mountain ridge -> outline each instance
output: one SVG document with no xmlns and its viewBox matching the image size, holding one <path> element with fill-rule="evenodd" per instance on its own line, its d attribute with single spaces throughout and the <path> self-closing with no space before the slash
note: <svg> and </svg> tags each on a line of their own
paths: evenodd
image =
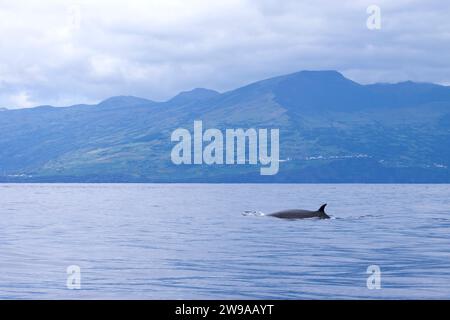
<svg viewBox="0 0 450 320">
<path fill-rule="evenodd" d="M 200 88 L 181 93 L 164 102 L 129 96 L 112 97 L 94 105 L 77 105 L 63 108 L 51 107 L 7 110 L 0 112 L 0 181 L 7 182 L 446 182 L 450 182 L 450 147 L 450 87 L 427 83 L 403 82 L 392 84 L 360 84 L 344 77 L 338 71 L 301 71 L 286 75 L 270 78 L 222 93 L 213 90 Z M 273 177 L 260 177 L 258 168 L 250 166 L 174 166 L 170 160 L 170 151 L 173 145 L 170 141 L 171 132 L 180 127 L 192 130 L 193 120 L 203 120 L 205 128 L 280 128 L 281 159 L 291 159 L 280 163 L 280 173 Z"/>
<path fill-rule="evenodd" d="M 237 88 L 221 93 L 215 90 L 204 88 L 195 88 L 187 91 L 183 91 L 164 101 L 159 102 L 146 98 L 128 95 L 121 95 L 109 97 L 95 104 L 78 104 L 62 107 L 65 108 L 84 106 L 106 106 L 111 104 L 129 106 L 144 104 L 169 103 L 177 101 L 179 99 L 188 97 L 188 100 L 199 101 L 223 95 L 231 94 L 237 91 L 263 87 L 267 84 L 271 85 L 275 83 L 283 85 L 284 81 L 289 81 L 301 79 L 312 81 L 318 81 L 323 85 L 335 81 L 335 85 L 337 81 L 361 88 L 375 88 L 383 87 L 391 89 L 395 87 L 403 87 L 407 86 L 409 90 L 413 89 L 415 90 L 419 87 L 423 89 L 446 91 L 446 99 L 450 99 L 450 86 L 441 85 L 429 82 L 418 82 L 407 80 L 393 83 L 383 82 L 379 82 L 367 84 L 361 84 L 346 77 L 341 73 L 335 70 L 325 70 L 321 71 L 313 70 L 303 70 L 285 75 L 281 75 L 250 83 L 241 87 Z M 47 108 L 59 108 L 51 105 L 39 105 L 39 106 L 24 108 L 22 109 Z M 0 110 L 4 111 L 21 110 L 18 108 L 10 108 L 0 107 Z"/>
</svg>

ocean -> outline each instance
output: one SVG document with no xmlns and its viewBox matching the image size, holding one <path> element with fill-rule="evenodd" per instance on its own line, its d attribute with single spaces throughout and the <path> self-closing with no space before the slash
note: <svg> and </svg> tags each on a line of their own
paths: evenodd
<svg viewBox="0 0 450 320">
<path fill-rule="evenodd" d="M 0 184 L 0 299 L 425 299 L 442 299 L 450 297 L 450 185 L 288 184 Z M 295 208 L 315 210 L 327 202 L 327 212 L 333 219 L 286 221 L 263 215 L 278 210 Z M 372 275 L 370 265 L 380 269 L 378 289 L 368 286 L 368 280 Z M 78 268 L 79 289 L 72 289 L 67 268 Z M 253 215 L 242 215 L 246 211 L 261 212 Z"/>
</svg>

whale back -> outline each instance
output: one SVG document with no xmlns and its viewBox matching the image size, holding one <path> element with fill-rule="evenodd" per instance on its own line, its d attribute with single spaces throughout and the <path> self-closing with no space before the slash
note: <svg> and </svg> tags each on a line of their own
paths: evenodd
<svg viewBox="0 0 450 320">
<path fill-rule="evenodd" d="M 323 204 L 317 211 L 313 211 L 298 209 L 293 209 L 281 211 L 270 214 L 268 215 L 270 216 L 283 219 L 292 219 L 292 220 L 296 219 L 317 218 L 323 219 L 327 219 L 331 218 L 325 213 L 325 208 L 327 204 Z"/>
</svg>

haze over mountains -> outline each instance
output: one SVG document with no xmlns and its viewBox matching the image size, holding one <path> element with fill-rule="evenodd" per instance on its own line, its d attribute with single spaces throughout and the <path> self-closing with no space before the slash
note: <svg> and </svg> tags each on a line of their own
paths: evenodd
<svg viewBox="0 0 450 320">
<path fill-rule="evenodd" d="M 394 84 L 380 84 L 362 85 L 348 79 L 336 71 L 303 71 L 261 81 L 224 93 L 206 89 L 198 89 L 181 93 L 168 101 L 160 102 L 134 97 L 112 97 L 96 105 L 79 105 L 62 108 L 45 106 L 28 109 L 4 110 L 0 112 L 0 181 L 10 182 L 450 182 L 450 87 L 426 83 L 405 82 Z M 280 172 L 274 176 L 259 176 L 259 166 L 193 166 L 174 166 L 169 154 L 174 144 L 170 140 L 171 132 L 180 127 L 192 130 L 194 120 L 202 120 L 205 128 L 280 128 Z"/>
</svg>

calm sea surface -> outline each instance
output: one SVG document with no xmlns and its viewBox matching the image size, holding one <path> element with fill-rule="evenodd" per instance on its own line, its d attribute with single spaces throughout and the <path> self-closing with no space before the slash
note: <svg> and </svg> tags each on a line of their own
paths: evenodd
<svg viewBox="0 0 450 320">
<path fill-rule="evenodd" d="M 450 185 L 177 185 L 153 184 L 131 185 L 15 185 L 1 184 L 0 192 L 0 298 L 7 299 L 101 299 L 251 299 L 432 298 L 450 298 Z M 327 212 L 335 218 L 328 220 L 285 221 L 265 216 L 242 216 L 244 210 L 253 210 L 267 213 L 288 208 L 316 209 L 324 202 L 328 203 Z M 367 289 L 367 267 L 376 264 L 381 268 L 381 290 Z M 81 290 L 67 289 L 67 267 L 72 265 L 81 267 Z"/>
</svg>

